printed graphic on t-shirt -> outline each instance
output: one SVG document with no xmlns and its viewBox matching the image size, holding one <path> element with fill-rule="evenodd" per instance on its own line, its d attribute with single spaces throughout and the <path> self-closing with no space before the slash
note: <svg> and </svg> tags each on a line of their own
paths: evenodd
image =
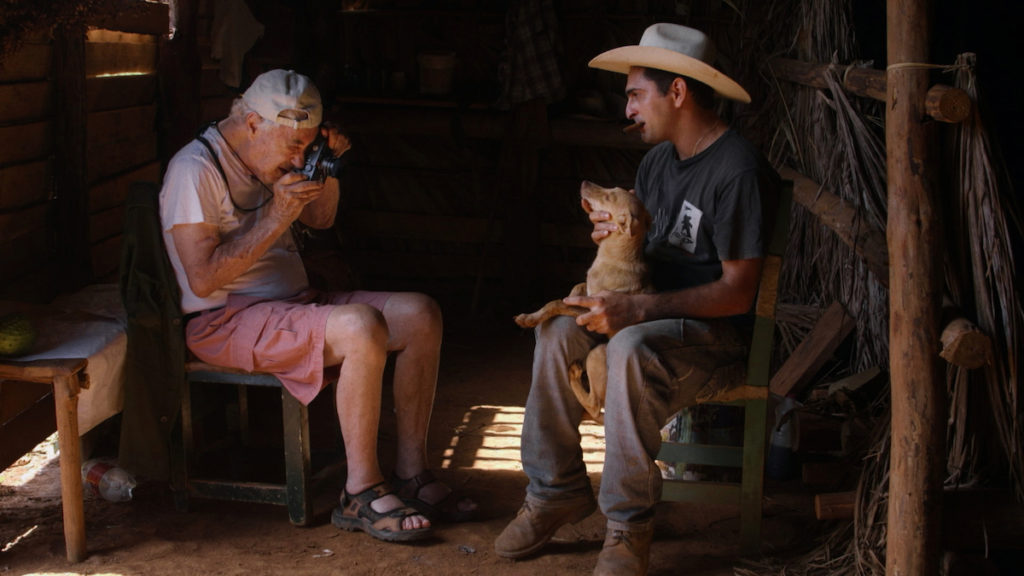
<svg viewBox="0 0 1024 576">
<path fill-rule="evenodd" d="M 684 201 L 681 211 L 673 229 L 669 236 L 669 243 L 673 245 L 681 248 L 692 254 L 696 251 L 696 235 L 700 225 L 703 212 L 688 201 Z"/>
</svg>

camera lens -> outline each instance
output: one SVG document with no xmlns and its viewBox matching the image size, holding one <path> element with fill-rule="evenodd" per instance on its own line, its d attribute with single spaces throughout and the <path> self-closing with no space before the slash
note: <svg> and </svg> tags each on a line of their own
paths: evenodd
<svg viewBox="0 0 1024 576">
<path fill-rule="evenodd" d="M 325 176 L 337 178 L 341 171 L 342 165 L 342 158 L 340 157 L 331 157 L 322 159 L 318 166 L 323 172 Z"/>
</svg>

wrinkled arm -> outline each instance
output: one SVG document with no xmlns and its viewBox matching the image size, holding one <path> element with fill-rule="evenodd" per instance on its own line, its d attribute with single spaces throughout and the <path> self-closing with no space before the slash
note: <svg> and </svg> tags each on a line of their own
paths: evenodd
<svg viewBox="0 0 1024 576">
<path fill-rule="evenodd" d="M 299 217 L 300 222 L 314 229 L 323 229 L 330 228 L 335 221 L 340 195 L 339 181 L 335 178 L 329 176 L 324 183 L 323 190 L 319 197 L 305 206 Z"/>
<path fill-rule="evenodd" d="M 275 217 L 268 213 L 257 225 L 246 234 L 228 242 L 223 242 L 216 226 L 208 223 L 180 224 L 173 227 L 171 231 L 175 246 L 192 290 L 199 297 L 205 297 L 232 281 L 251 267 L 270 247 L 278 237 L 288 229 L 290 220 Z"/>
</svg>

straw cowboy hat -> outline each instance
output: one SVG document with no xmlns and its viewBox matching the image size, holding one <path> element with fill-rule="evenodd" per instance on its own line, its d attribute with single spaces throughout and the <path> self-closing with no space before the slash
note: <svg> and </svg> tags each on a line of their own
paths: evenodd
<svg viewBox="0 0 1024 576">
<path fill-rule="evenodd" d="M 751 101 L 749 94 L 736 82 L 713 67 L 709 63 L 714 61 L 715 49 L 710 39 L 702 32 L 685 26 L 667 23 L 658 23 L 647 27 L 638 46 L 626 46 L 606 51 L 589 61 L 589 67 L 625 74 L 634 66 L 664 70 L 692 78 L 708 85 L 722 97 L 746 103 Z"/>
</svg>

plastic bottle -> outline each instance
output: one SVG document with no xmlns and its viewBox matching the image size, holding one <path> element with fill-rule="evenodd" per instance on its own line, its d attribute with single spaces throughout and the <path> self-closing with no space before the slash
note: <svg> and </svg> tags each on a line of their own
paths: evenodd
<svg viewBox="0 0 1024 576">
<path fill-rule="evenodd" d="M 82 475 L 83 483 L 90 486 L 104 499 L 113 502 L 124 502 L 132 499 L 132 491 L 136 486 L 136 481 L 132 475 L 112 462 L 101 459 L 91 459 L 82 464 Z"/>
<path fill-rule="evenodd" d="M 793 442 L 795 434 L 793 423 L 793 415 L 789 413 L 796 407 L 797 402 L 789 397 L 785 397 L 779 403 L 775 411 L 775 418 L 776 424 L 772 429 L 772 435 L 770 441 L 766 473 L 768 477 L 778 480 L 788 480 L 794 475 L 796 464 L 793 452 Z"/>
</svg>

